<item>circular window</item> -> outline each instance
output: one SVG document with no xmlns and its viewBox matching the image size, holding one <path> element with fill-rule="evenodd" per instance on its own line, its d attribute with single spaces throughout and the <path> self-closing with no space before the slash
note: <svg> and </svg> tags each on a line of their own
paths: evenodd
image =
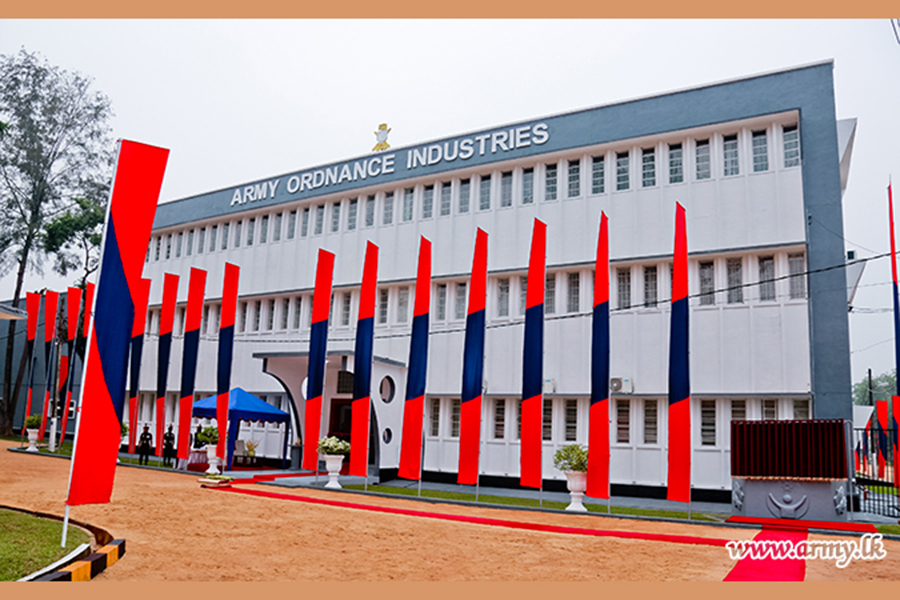
<svg viewBox="0 0 900 600">
<path fill-rule="evenodd" d="M 392 438 L 392 431 L 390 428 L 386 428 L 383 432 L 382 438 L 385 444 L 389 444 L 391 442 Z"/>
<path fill-rule="evenodd" d="M 381 380 L 379 391 L 380 389 L 380 396 L 383 402 L 390 403 L 394 398 L 396 390 L 396 386 L 392 378 L 388 375 Z"/>
</svg>

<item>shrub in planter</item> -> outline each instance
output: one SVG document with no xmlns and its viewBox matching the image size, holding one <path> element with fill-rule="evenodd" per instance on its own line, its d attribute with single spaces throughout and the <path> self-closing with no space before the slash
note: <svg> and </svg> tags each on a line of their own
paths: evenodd
<svg viewBox="0 0 900 600">
<path fill-rule="evenodd" d="M 350 451 L 350 446 L 349 442 L 343 441 L 333 435 L 332 437 L 323 438 L 318 441 L 318 453 L 325 455 L 347 455 Z"/>
<path fill-rule="evenodd" d="M 219 438 L 218 428 L 214 427 L 207 427 L 197 434 L 197 439 L 201 444 L 208 445 L 214 445 L 218 444 Z"/>
<path fill-rule="evenodd" d="M 121 423 L 120 430 L 120 435 L 123 437 L 127 436 L 129 432 L 129 428 L 128 424 L 124 423 Z"/>
<path fill-rule="evenodd" d="M 565 472 L 587 472 L 588 453 L 587 449 L 583 446 L 579 444 L 571 444 L 558 449 L 554 455 L 553 464 L 559 470 Z"/>
<path fill-rule="evenodd" d="M 26 418 L 25 423 L 25 429 L 39 429 L 41 424 L 41 415 L 36 414 L 32 414 Z"/>
</svg>

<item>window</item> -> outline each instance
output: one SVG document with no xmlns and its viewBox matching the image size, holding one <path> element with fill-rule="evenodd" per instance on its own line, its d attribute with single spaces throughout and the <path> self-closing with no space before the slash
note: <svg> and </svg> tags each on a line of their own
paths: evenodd
<svg viewBox="0 0 900 600">
<path fill-rule="evenodd" d="M 379 312 L 378 322 L 381 324 L 386 324 L 388 319 L 388 305 L 389 295 L 388 290 L 384 289 L 380 289 L 379 291 L 378 314 Z"/>
<path fill-rule="evenodd" d="M 724 176 L 739 175 L 738 145 L 737 134 L 732 135 L 724 136 L 723 141 L 723 172 Z"/>
<path fill-rule="evenodd" d="M 710 179 L 711 175 L 711 158 L 709 140 L 698 140 L 696 143 L 696 154 L 695 158 L 696 168 L 696 180 L 703 180 Z"/>
<path fill-rule="evenodd" d="M 577 400 L 573 399 L 567 399 L 565 402 L 565 441 L 576 441 L 577 437 L 578 414 L 577 405 Z"/>
<path fill-rule="evenodd" d="M 323 232 L 324 221 L 325 205 L 320 205 L 316 207 L 316 216 L 314 228 L 314 233 L 317 235 L 321 235 Z"/>
<path fill-rule="evenodd" d="M 246 327 L 247 315 L 248 307 L 246 302 L 240 302 L 240 332 L 246 332 Z"/>
<path fill-rule="evenodd" d="M 512 172 L 503 172 L 501 175 L 501 207 L 507 207 L 512 206 Z"/>
<path fill-rule="evenodd" d="M 516 417 L 517 422 L 516 437 L 517 440 L 521 439 L 521 429 L 522 407 L 522 399 L 518 398 L 515 405 L 516 407 Z"/>
<path fill-rule="evenodd" d="M 760 297 L 760 301 L 775 301 L 774 262 L 774 257 L 770 256 L 761 256 L 758 260 L 759 267 Z"/>
<path fill-rule="evenodd" d="M 288 224 L 287 239 L 294 239 L 296 230 L 297 220 L 297 211 L 289 211 Z M 306 237 L 308 230 L 310 211 L 310 207 L 304 207 L 302 214 L 302 219 L 300 233 L 300 237 Z"/>
<path fill-rule="evenodd" d="M 617 190 L 628 190 L 630 186 L 629 169 L 629 152 L 616 153 L 617 185 Z"/>
<path fill-rule="evenodd" d="M 241 243 L 241 237 L 242 221 L 238 221 L 235 226 L 235 233 L 234 246 L 235 248 L 240 247 Z"/>
<path fill-rule="evenodd" d="M 528 280 L 527 276 L 520 276 L 519 280 L 520 302 L 520 314 L 524 316 L 527 310 L 527 292 Z"/>
<path fill-rule="evenodd" d="M 545 293 L 544 310 L 545 314 L 555 314 L 555 306 L 556 292 L 555 288 L 556 278 L 556 273 L 547 273 L 545 281 Z"/>
<path fill-rule="evenodd" d="M 455 319 L 465 319 L 467 314 L 466 310 L 467 306 L 466 300 L 467 285 L 464 281 L 456 284 L 455 311 Z"/>
<path fill-rule="evenodd" d="M 253 245 L 254 241 L 254 234 L 256 226 L 256 218 L 251 218 L 248 223 L 247 234 L 247 246 Z"/>
<path fill-rule="evenodd" d="M 762 403 L 762 418 L 765 420 L 778 420 L 777 399 L 764 399 Z"/>
<path fill-rule="evenodd" d="M 398 300 L 398 306 L 397 323 L 406 323 L 408 320 L 409 296 L 409 287 L 402 287 L 399 289 Z"/>
<path fill-rule="evenodd" d="M 165 259 L 168 260 L 171 258 L 172 248 L 172 236 L 171 234 L 166 237 L 166 248 Z"/>
<path fill-rule="evenodd" d="M 479 201 L 479 210 L 489 210 L 491 206 L 491 199 L 490 195 L 491 189 L 491 183 L 492 179 L 490 175 L 482 175 L 480 178 Z"/>
<path fill-rule="evenodd" d="M 282 301 L 282 307 L 280 325 L 280 329 L 284 330 L 288 329 L 288 325 L 290 305 L 290 299 L 285 297 Z"/>
<path fill-rule="evenodd" d="M 594 156 L 592 159 L 592 194 L 602 194 L 605 190 L 605 157 L 601 156 Z"/>
<path fill-rule="evenodd" d="M 683 182 L 683 153 L 682 144 L 669 144 L 669 183 L 671 184 Z"/>
<path fill-rule="evenodd" d="M 185 318 L 186 308 L 178 308 L 177 315 L 178 315 L 177 319 L 178 323 L 178 335 L 183 335 L 185 328 Z"/>
<path fill-rule="evenodd" d="M 230 224 L 225 222 L 222 227 L 222 234 L 221 245 L 220 249 L 225 250 L 228 244 Z"/>
<path fill-rule="evenodd" d="M 658 401 L 655 399 L 644 399 L 644 417 L 643 440 L 644 444 L 658 444 Z"/>
<path fill-rule="evenodd" d="M 182 247 L 183 236 L 183 232 L 179 232 L 177 236 L 175 252 L 176 259 L 177 258 L 181 257 Z"/>
<path fill-rule="evenodd" d="M 470 178 L 460 180 L 459 201 L 459 213 L 466 213 L 469 211 L 470 195 Z"/>
<path fill-rule="evenodd" d="M 499 317 L 505 317 L 509 316 L 509 306 L 510 284 L 510 280 L 507 278 L 500 278 L 498 281 L 498 296 L 497 313 Z"/>
<path fill-rule="evenodd" d="M 657 266 L 648 266 L 644 268 L 644 306 L 650 308 L 657 307 L 658 301 L 658 291 L 657 270 Z"/>
<path fill-rule="evenodd" d="M 292 325 L 293 329 L 300 329 L 302 310 L 302 297 L 298 296 L 294 298 L 294 311 Z"/>
<path fill-rule="evenodd" d="M 706 446 L 716 446 L 716 400 L 701 400 L 701 445 Z"/>
<path fill-rule="evenodd" d="M 356 229 L 357 217 L 358 199 L 354 198 L 349 200 L 348 215 L 348 230 L 351 231 Z"/>
<path fill-rule="evenodd" d="M 432 218 L 433 214 L 434 196 L 434 185 L 429 185 L 424 187 L 422 210 L 422 218 L 425 219 Z"/>
<path fill-rule="evenodd" d="M 631 306 L 631 268 L 617 268 L 617 287 L 618 309 L 629 309 Z"/>
<path fill-rule="evenodd" d="M 392 224 L 393 218 L 394 192 L 386 192 L 385 197 L 383 211 L 383 225 L 388 225 Z"/>
<path fill-rule="evenodd" d="M 450 182 L 442 182 L 440 190 L 440 216 L 448 216 L 451 212 L 451 200 L 452 188 Z"/>
<path fill-rule="evenodd" d="M 711 261 L 707 262 L 701 262 L 699 266 L 700 296 L 700 305 L 711 305 L 715 304 L 714 285 L 714 263 Z"/>
<path fill-rule="evenodd" d="M 459 437 L 460 419 L 460 413 L 461 403 L 460 399 L 453 399 L 451 402 L 451 437 L 455 438 Z"/>
<path fill-rule="evenodd" d="M 809 408 L 809 401 L 807 400 L 795 399 L 793 402 L 793 419 L 810 419 Z"/>
<path fill-rule="evenodd" d="M 351 310 L 351 293 L 347 292 L 342 295 L 343 297 L 341 317 L 341 325 L 345 326 L 349 326 L 350 322 Z"/>
<path fill-rule="evenodd" d="M 796 125 L 783 127 L 784 162 L 784 168 L 799 166 L 800 162 L 799 132 Z"/>
<path fill-rule="evenodd" d="M 201 328 L 200 333 L 204 334 L 208 333 L 209 317 L 210 306 L 206 304 L 203 308 L 201 323 Z"/>
<path fill-rule="evenodd" d="M 336 232 L 340 231 L 340 216 L 341 202 L 337 201 L 332 204 L 332 213 L 331 232 Z"/>
<path fill-rule="evenodd" d="M 567 313 L 577 313 L 580 308 L 580 274 L 576 272 L 577 273 L 568 273 L 567 282 Z"/>
<path fill-rule="evenodd" d="M 549 201 L 556 200 L 557 196 L 557 164 L 547 164 L 545 167 L 545 187 L 544 200 Z"/>
<path fill-rule="evenodd" d="M 268 302 L 266 320 L 266 330 L 270 331 L 274 329 L 274 320 L 276 303 L 274 299 L 270 299 Z"/>
<path fill-rule="evenodd" d="M 656 185 L 656 173 L 655 152 L 654 148 L 642 149 L 642 187 L 651 187 Z"/>
<path fill-rule="evenodd" d="M 217 225 L 213 225 L 210 229 L 209 248 L 209 252 L 214 252 L 215 248 L 217 229 Z M 203 233 L 201 230 L 201 241 L 203 238 Z"/>
<path fill-rule="evenodd" d="M 281 238 L 282 227 L 283 217 L 283 213 L 277 213 L 274 220 L 273 241 L 278 242 Z"/>
<path fill-rule="evenodd" d="M 162 243 L 162 239 L 157 237 L 156 241 L 154 257 L 154 261 L 159 261 Z"/>
<path fill-rule="evenodd" d="M 267 243 L 268 236 L 269 222 L 269 215 L 264 215 L 261 220 L 261 224 L 260 225 L 261 229 L 260 234 L 260 244 L 264 244 Z"/>
<path fill-rule="evenodd" d="M 549 399 L 543 399 L 542 416 L 542 440 L 547 441 L 552 440 L 552 432 L 553 402 Z"/>
<path fill-rule="evenodd" d="M 731 400 L 731 420 L 742 421 L 746 420 L 746 400 Z"/>
<path fill-rule="evenodd" d="M 373 227 L 375 222 L 375 195 L 369 195 L 366 200 L 365 215 L 365 227 Z"/>
<path fill-rule="evenodd" d="M 259 331 L 260 327 L 261 313 L 261 301 L 258 300 L 254 302 L 253 327 L 253 332 Z"/>
<path fill-rule="evenodd" d="M 441 321 L 446 320 L 447 296 L 447 284 L 437 284 L 436 305 L 436 320 Z"/>
<path fill-rule="evenodd" d="M 185 250 L 186 256 L 191 256 L 193 246 L 194 230 L 191 230 L 188 232 L 186 249 Z"/>
<path fill-rule="evenodd" d="M 743 292 L 742 263 L 742 259 L 738 258 L 729 258 L 726 263 L 727 269 L 727 287 L 728 285 L 727 302 L 731 304 L 743 302 Z"/>
<path fill-rule="evenodd" d="M 405 188 L 403 202 L 403 213 L 402 217 L 404 222 L 412 221 L 413 217 L 414 203 L 414 188 Z"/>
<path fill-rule="evenodd" d="M 616 399 L 616 443 L 628 444 L 630 440 L 630 401 L 626 399 Z"/>
<path fill-rule="evenodd" d="M 530 204 L 534 202 L 534 168 L 527 168 L 523 170 L 522 197 L 522 204 Z"/>
<path fill-rule="evenodd" d="M 568 197 L 573 198 L 580 195 L 580 160 L 572 160 L 568 162 Z"/>
<path fill-rule="evenodd" d="M 494 399 L 494 418 L 493 439 L 504 439 L 505 435 L 505 399 L 496 398 L 498 399 Z"/>
<path fill-rule="evenodd" d="M 767 132 L 763 130 L 752 132 L 752 140 L 753 168 L 754 172 L 763 172 L 768 170 Z"/>
<path fill-rule="evenodd" d="M 439 435 L 440 431 L 440 398 L 432 398 L 430 404 L 430 436 L 435 437 Z"/>
<path fill-rule="evenodd" d="M 304 303 L 310 308 L 306 312 L 306 327 L 311 327 L 312 323 L 312 319 L 313 295 L 309 295 L 309 300 Z"/>
<path fill-rule="evenodd" d="M 806 299 L 805 260 L 803 254 L 788 255 L 788 261 L 790 280 L 790 299 Z"/>
</svg>

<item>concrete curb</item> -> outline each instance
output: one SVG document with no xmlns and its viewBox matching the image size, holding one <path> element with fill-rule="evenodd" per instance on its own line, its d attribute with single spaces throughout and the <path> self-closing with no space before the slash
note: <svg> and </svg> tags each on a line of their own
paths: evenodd
<svg viewBox="0 0 900 600">
<path fill-rule="evenodd" d="M 126 543 L 124 539 L 115 539 L 84 559 L 76 561 L 58 570 L 46 574 L 32 581 L 89 581 L 117 562 L 126 552 Z"/>
</svg>

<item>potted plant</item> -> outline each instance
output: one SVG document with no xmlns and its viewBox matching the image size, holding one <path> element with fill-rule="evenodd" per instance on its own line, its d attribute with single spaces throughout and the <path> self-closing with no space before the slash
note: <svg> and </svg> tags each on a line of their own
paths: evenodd
<svg viewBox="0 0 900 600">
<path fill-rule="evenodd" d="M 570 494 L 571 502 L 565 509 L 569 511 L 586 512 L 582 499 L 586 486 L 586 477 L 588 457 L 588 450 L 580 444 L 571 444 L 558 449 L 554 455 L 553 463 L 556 468 L 565 473 Z"/>
<path fill-rule="evenodd" d="M 219 439 L 219 433 L 217 427 L 205 427 L 197 435 L 197 439 L 200 443 L 205 445 L 206 449 L 209 466 L 206 472 L 207 475 L 218 475 L 219 458 L 216 454 L 217 446 Z"/>
<path fill-rule="evenodd" d="M 122 440 L 121 441 L 122 444 L 127 445 L 128 443 L 129 425 L 123 422 L 120 427 L 120 432 Z"/>
<path fill-rule="evenodd" d="M 26 451 L 31 452 L 38 452 L 36 445 L 38 440 L 39 430 L 41 423 L 41 415 L 33 414 L 26 418 L 25 423 L 25 427 L 28 437 L 29 445 Z"/>
<path fill-rule="evenodd" d="M 318 452 L 324 457 L 329 479 L 324 488 L 335 489 L 340 489 L 341 486 L 338 480 L 339 473 L 341 469 L 344 456 L 350 453 L 350 446 L 349 442 L 343 441 L 334 436 L 323 438 L 318 441 Z"/>
</svg>

